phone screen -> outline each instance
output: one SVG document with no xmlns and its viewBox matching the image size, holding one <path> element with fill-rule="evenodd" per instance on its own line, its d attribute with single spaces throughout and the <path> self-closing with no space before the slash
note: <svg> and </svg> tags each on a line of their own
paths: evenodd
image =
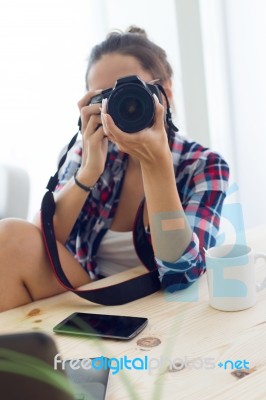
<svg viewBox="0 0 266 400">
<path fill-rule="evenodd" d="M 81 313 L 77 312 L 72 314 L 54 327 L 53 331 L 57 333 L 90 336 L 94 336 L 119 339 L 131 339 L 144 329 L 148 322 L 147 318 L 140 317 L 124 316 L 111 315 L 87 313 Z"/>
</svg>

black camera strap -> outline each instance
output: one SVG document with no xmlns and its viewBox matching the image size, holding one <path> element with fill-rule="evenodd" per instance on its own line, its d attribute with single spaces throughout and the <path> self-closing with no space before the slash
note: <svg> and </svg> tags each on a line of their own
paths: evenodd
<svg viewBox="0 0 266 400">
<path fill-rule="evenodd" d="M 59 282 L 64 288 L 71 291 L 82 298 L 95 303 L 105 305 L 121 305 L 133 301 L 151 294 L 157 291 L 161 288 L 160 282 L 158 276 L 158 270 L 154 258 L 152 247 L 146 235 L 142 220 L 143 219 L 144 199 L 140 206 L 136 217 L 133 237 L 136 251 L 140 259 L 147 268 L 147 272 L 141 275 L 125 281 L 110 286 L 102 287 L 97 289 L 79 290 L 74 288 L 67 278 L 62 268 L 58 252 L 53 222 L 53 217 L 55 213 L 56 205 L 54 199 L 53 193 L 58 182 L 58 173 L 66 158 L 68 152 L 75 142 L 78 134 L 78 132 L 70 142 L 67 148 L 66 152 L 60 160 L 58 169 L 54 176 L 50 178 L 47 187 L 48 191 L 44 195 L 41 206 L 41 216 L 42 230 L 45 246 L 50 263 Z"/>
<path fill-rule="evenodd" d="M 171 131 L 178 132 L 179 129 L 175 126 L 172 120 L 172 116 L 170 104 L 168 98 L 164 89 L 162 85 L 158 84 L 156 84 L 159 88 L 161 92 L 162 92 L 165 98 L 167 107 L 166 112 L 166 120 L 168 128 L 170 128 Z"/>
<path fill-rule="evenodd" d="M 150 265 L 146 265 L 148 272 L 141 275 L 125 281 L 113 285 L 95 289 L 83 290 L 75 289 L 68 280 L 63 270 L 59 257 L 53 225 L 53 217 L 55 210 L 55 204 L 52 192 L 48 191 L 45 195 L 42 202 L 42 230 L 46 249 L 49 259 L 59 283 L 66 289 L 71 291 L 80 297 L 92 302 L 99 304 L 112 306 L 124 304 L 133 301 L 151 294 L 161 289 L 160 282 L 158 276 L 158 271 L 156 265 L 153 270 Z M 147 248 L 145 248 L 145 256 L 147 258 Z"/>
</svg>

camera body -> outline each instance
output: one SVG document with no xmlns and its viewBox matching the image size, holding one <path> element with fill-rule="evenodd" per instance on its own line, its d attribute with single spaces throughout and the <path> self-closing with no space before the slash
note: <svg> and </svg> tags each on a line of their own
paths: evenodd
<svg viewBox="0 0 266 400">
<path fill-rule="evenodd" d="M 114 87 L 103 90 L 102 93 L 91 98 L 90 103 L 91 104 L 101 103 L 104 98 L 107 98 L 107 111 L 111 116 L 117 126 L 123 131 L 129 133 L 135 133 L 153 125 L 155 118 L 155 103 L 153 95 L 155 93 L 161 104 L 162 102 L 161 93 L 159 87 L 155 84 L 148 84 L 134 74 L 133 76 L 128 76 L 118 79 Z"/>
</svg>

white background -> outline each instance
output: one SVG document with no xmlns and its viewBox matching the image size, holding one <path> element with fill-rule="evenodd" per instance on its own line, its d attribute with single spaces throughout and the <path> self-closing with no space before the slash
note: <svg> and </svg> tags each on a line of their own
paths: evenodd
<svg viewBox="0 0 266 400">
<path fill-rule="evenodd" d="M 78 110 L 76 104 L 85 91 L 84 78 L 87 58 L 93 45 L 103 39 L 108 31 L 113 28 L 123 29 L 134 23 L 146 29 L 150 37 L 166 49 L 174 69 L 175 96 L 177 112 L 176 121 L 182 132 L 192 138 L 221 152 L 230 164 L 232 172 L 232 183 L 237 182 L 239 189 L 239 198 L 243 207 L 246 227 L 266 222 L 264 202 L 266 190 L 264 159 L 266 140 L 266 60 L 265 49 L 266 27 L 266 2 L 262 0 L 144 0 L 129 1 L 125 0 L 23 0 L 2 0 L 0 4 L 0 49 L 1 53 L 0 74 L 0 163 L 22 166 L 29 172 L 31 183 L 30 219 L 39 206 L 48 179 L 55 171 L 58 153 L 77 130 Z"/>
</svg>

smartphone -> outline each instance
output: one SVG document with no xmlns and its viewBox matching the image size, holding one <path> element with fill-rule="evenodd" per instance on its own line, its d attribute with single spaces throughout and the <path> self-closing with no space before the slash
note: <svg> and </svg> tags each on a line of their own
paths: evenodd
<svg viewBox="0 0 266 400">
<path fill-rule="evenodd" d="M 133 338 L 145 328 L 148 322 L 148 318 L 139 317 L 125 316 L 111 315 L 75 312 L 62 321 L 52 329 L 54 332 L 62 334 L 81 335 L 83 336 L 96 337 L 118 339 L 128 340 Z"/>
</svg>

